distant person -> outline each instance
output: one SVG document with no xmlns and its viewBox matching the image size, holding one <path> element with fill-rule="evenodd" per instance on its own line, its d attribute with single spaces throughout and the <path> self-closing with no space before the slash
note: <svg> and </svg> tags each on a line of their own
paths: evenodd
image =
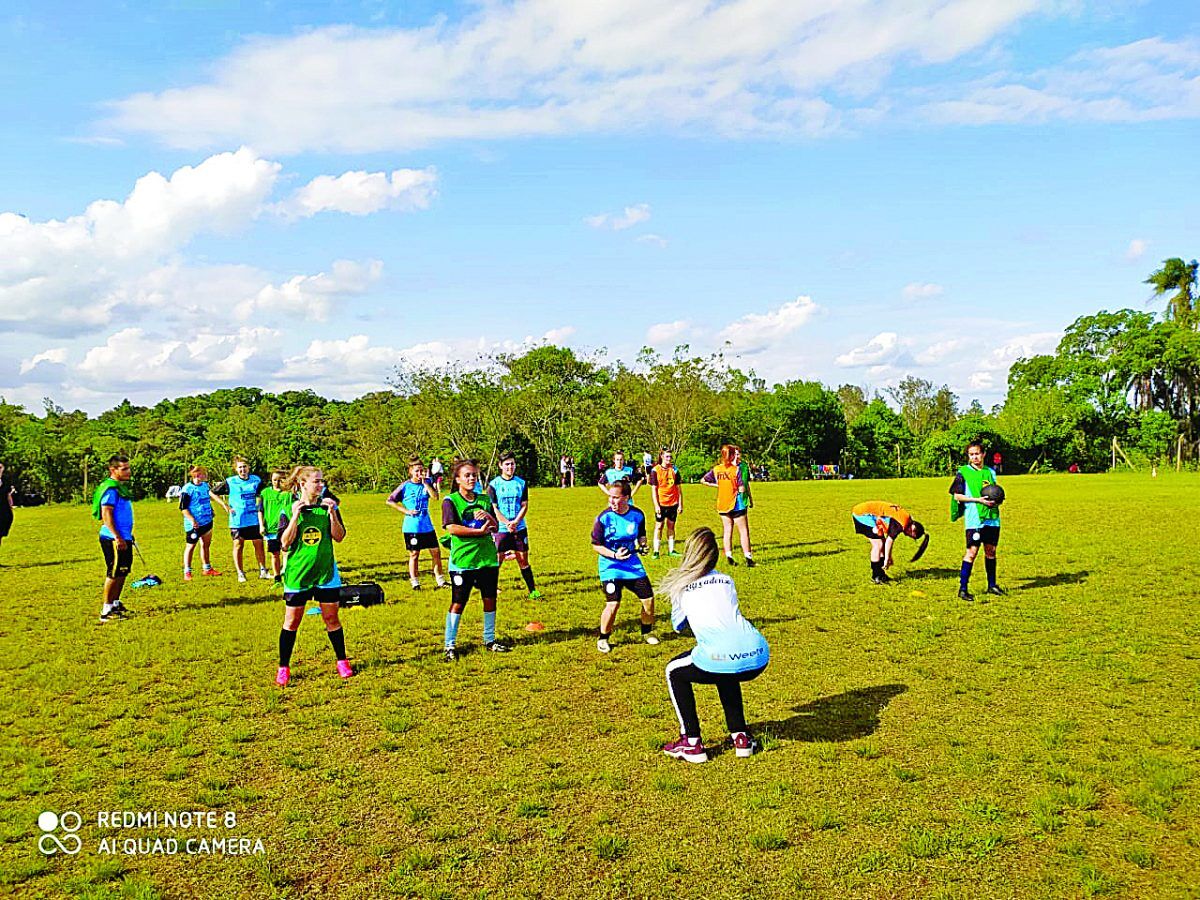
<svg viewBox="0 0 1200 900">
<path fill-rule="evenodd" d="M 526 520 L 529 502 L 528 489 L 525 480 L 516 475 L 516 460 L 513 452 L 504 452 L 500 458 L 500 474 L 489 483 L 487 493 L 494 507 L 499 529 L 494 536 L 500 567 L 507 558 L 516 561 L 531 600 L 542 599 L 542 593 L 536 589 L 534 575 L 529 560 L 529 544 Z"/>
<path fill-rule="evenodd" d="M 211 561 L 211 543 L 214 518 L 213 499 L 224 508 L 224 503 L 212 495 L 208 482 L 208 470 L 203 466 L 195 465 L 189 469 L 189 481 L 180 489 L 178 501 L 183 520 L 185 539 L 182 564 L 184 582 L 191 582 L 193 577 L 192 562 L 196 547 L 200 546 L 203 576 L 220 576 L 220 572 L 213 567 Z"/>
<path fill-rule="evenodd" d="M 5 465 L 0 462 L 0 546 L 8 536 L 14 521 L 14 514 L 16 487 L 5 475 Z"/>
<path fill-rule="evenodd" d="M 335 656 L 337 673 L 343 680 L 354 675 L 346 653 L 344 632 L 339 617 L 339 605 L 341 581 L 334 554 L 334 544 L 343 541 L 346 532 L 337 501 L 331 496 L 325 496 L 325 484 L 322 470 L 311 466 L 297 466 L 283 482 L 283 489 L 295 497 L 291 506 L 275 524 L 283 550 L 288 554 L 282 576 L 285 610 L 279 638 L 279 663 L 276 684 L 282 687 L 290 682 L 290 662 L 299 628 L 309 601 L 317 602 Z"/>
<path fill-rule="evenodd" d="M 560 457 L 559 469 L 560 467 L 560 488 L 564 489 L 568 487 L 569 465 L 569 457 L 563 453 Z"/>
<path fill-rule="evenodd" d="M 435 456 L 430 460 L 429 473 L 429 477 L 436 491 L 441 493 L 444 476 L 444 472 L 443 465 L 439 457 Z"/>
<path fill-rule="evenodd" d="M 653 455 L 648 451 L 644 451 L 642 455 L 642 471 L 647 480 L 651 470 L 655 464 Z"/>
<path fill-rule="evenodd" d="M 854 506 L 851 512 L 855 531 L 870 540 L 870 558 L 873 584 L 887 584 L 892 580 L 886 573 L 886 569 L 891 567 L 893 559 L 893 547 L 895 539 L 902 534 L 918 541 L 925 536 L 924 526 L 912 517 L 910 513 L 901 506 L 883 501 L 865 501 Z"/>
<path fill-rule="evenodd" d="M 993 452 L 992 463 L 992 467 L 997 475 L 1002 474 L 1003 470 L 1003 459 L 1002 455 L 999 451 Z"/>
<path fill-rule="evenodd" d="M 602 492 L 608 497 L 607 487 L 621 480 L 629 482 L 631 490 L 630 495 L 631 501 L 642 481 L 635 472 L 634 468 L 626 463 L 625 457 L 622 451 L 614 452 L 611 466 L 603 469 L 598 484 Z"/>
<path fill-rule="evenodd" d="M 591 543 L 598 556 L 598 572 L 606 603 L 600 615 L 597 651 L 608 654 L 611 649 L 610 640 L 623 591 L 628 589 L 641 602 L 640 625 L 643 638 L 647 644 L 658 644 L 660 640 L 652 634 L 655 618 L 653 589 L 639 555 L 646 552 L 646 527 L 644 514 L 630 504 L 631 486 L 627 479 L 622 478 L 606 486 L 609 507 L 597 517 L 592 528 Z"/>
<path fill-rule="evenodd" d="M 414 455 L 409 459 L 409 479 L 401 484 L 390 494 L 385 502 L 403 515 L 402 536 L 408 555 L 408 571 L 412 589 L 417 591 L 421 588 L 419 557 L 422 550 L 427 551 L 430 557 L 437 590 L 447 587 L 444 574 L 440 547 L 429 511 L 430 500 L 437 501 L 439 497 L 437 489 L 432 479 L 432 468 L 426 477 L 421 459 Z"/>
<path fill-rule="evenodd" d="M 271 558 L 271 574 L 276 584 L 281 583 L 283 567 L 282 554 L 282 545 L 279 535 L 279 524 L 283 516 L 290 510 L 295 498 L 293 493 L 285 489 L 285 483 L 289 473 L 276 468 L 270 475 L 270 486 L 263 489 L 260 495 L 266 550 Z M 330 493 L 325 486 L 322 499 Z M 337 503 L 339 498 L 333 497 Z"/>
<path fill-rule="evenodd" d="M 981 545 L 984 549 L 988 587 L 984 593 L 1001 596 L 1005 593 L 997 584 L 997 547 L 1000 534 L 1000 511 L 995 502 L 982 496 L 983 486 L 997 483 L 996 472 L 984 465 L 984 451 L 980 442 L 971 442 L 967 448 L 968 464 L 960 467 L 951 485 L 951 520 L 964 519 L 966 539 L 966 551 L 961 565 L 959 599 L 970 601 L 975 600 L 968 588 L 973 565 Z"/>
<path fill-rule="evenodd" d="M 747 469 L 742 463 L 740 448 L 731 444 L 723 444 L 720 449 L 720 461 L 702 478 L 701 483 L 717 488 L 716 507 L 722 522 L 722 544 L 727 564 L 731 566 L 738 565 L 732 553 L 732 535 L 736 526 L 741 547 L 747 567 L 755 567 L 749 533 L 748 512 L 754 506 Z"/>
<path fill-rule="evenodd" d="M 99 534 L 99 541 L 106 568 L 102 605 L 99 620 L 101 624 L 125 617 L 131 613 L 122 603 L 121 595 L 126 579 L 132 568 L 134 516 L 132 505 L 132 492 L 129 485 L 132 475 L 129 459 L 123 455 L 114 455 L 107 461 L 108 475 L 95 489 L 92 504 L 92 516 L 102 522 Z"/>
<path fill-rule="evenodd" d="M 1079 474 L 1080 470 L 1079 464 L 1073 461 L 1068 468 L 1068 473 L 1073 474 Z"/>
<path fill-rule="evenodd" d="M 664 754 L 698 764 L 709 759 L 702 740 L 693 687 L 697 684 L 715 684 L 736 757 L 750 757 L 758 748 L 745 723 L 741 685 L 760 676 L 769 662 L 769 647 L 763 635 L 741 614 L 735 585 L 731 577 L 716 570 L 718 551 L 715 535 L 709 528 L 699 528 L 688 539 L 681 565 L 665 576 L 661 590 L 671 598 L 671 622 L 677 632 L 689 627 L 696 640 L 696 647 L 670 660 L 665 669 L 671 699 L 679 721 L 680 737 L 662 747 Z"/>
<path fill-rule="evenodd" d="M 660 558 L 661 537 L 666 531 L 669 556 L 678 556 L 675 550 L 676 521 L 683 508 L 681 485 L 681 477 L 678 469 L 673 463 L 673 453 L 664 447 L 660 455 L 660 463 L 651 469 L 648 478 L 655 511 L 655 522 L 653 544 L 653 558 Z"/>
<path fill-rule="evenodd" d="M 489 497 L 476 492 L 479 468 L 473 460 L 460 460 L 451 471 L 452 491 L 442 502 L 442 528 L 450 537 L 450 569 L 452 585 L 451 605 L 446 617 L 444 641 L 444 659 L 449 663 L 458 659 L 457 634 L 462 614 L 474 588 L 479 591 L 483 608 L 483 637 L 485 651 L 501 653 L 512 651 L 509 644 L 496 638 L 496 625 L 499 563 L 496 545 L 492 537 L 497 531 L 497 523 Z"/>
<path fill-rule="evenodd" d="M 233 545 L 232 550 L 238 582 L 246 582 L 247 578 L 243 567 L 244 545 L 247 541 L 252 544 L 259 569 L 259 579 L 271 580 L 271 576 L 267 569 L 263 539 L 264 527 L 260 497 L 264 486 L 259 476 L 252 474 L 247 459 L 237 456 L 233 460 L 235 474 L 227 479 L 221 492 L 228 496 L 229 526 Z"/>
</svg>

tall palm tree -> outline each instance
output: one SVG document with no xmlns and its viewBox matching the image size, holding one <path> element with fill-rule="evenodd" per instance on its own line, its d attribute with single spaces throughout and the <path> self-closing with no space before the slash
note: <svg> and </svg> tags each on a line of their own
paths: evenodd
<svg viewBox="0 0 1200 900">
<path fill-rule="evenodd" d="M 1200 265 L 1196 260 L 1186 263 L 1180 257 L 1164 260 L 1162 268 L 1152 273 L 1145 283 L 1153 286 L 1155 299 L 1168 295 L 1166 316 L 1187 328 L 1196 328 L 1200 311 L 1196 309 L 1196 290 L 1198 269 Z"/>
</svg>

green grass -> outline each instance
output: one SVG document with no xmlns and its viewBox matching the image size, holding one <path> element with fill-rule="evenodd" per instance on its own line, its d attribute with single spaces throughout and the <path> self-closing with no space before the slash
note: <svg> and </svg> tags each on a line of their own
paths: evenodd
<svg viewBox="0 0 1200 900">
<path fill-rule="evenodd" d="M 734 757 L 713 689 L 697 690 L 710 763 L 690 766 L 656 751 L 678 732 L 661 673 L 691 641 L 667 634 L 666 608 L 659 606 L 660 646 L 640 642 L 633 605 L 622 607 L 611 655 L 595 654 L 593 634 L 601 601 L 587 535 L 603 500 L 595 489 L 532 492 L 533 563 L 545 601 L 528 602 L 515 567 L 501 572 L 500 632 L 517 643 L 512 655 L 481 654 L 479 601 L 469 606 L 459 634 L 464 658 L 449 667 L 439 658 L 446 593 L 409 591 L 399 558 L 398 518 L 375 496 L 345 498 L 349 536 L 337 555 L 347 579 L 380 581 L 390 593 L 386 606 L 344 612 L 347 641 L 358 675 L 342 683 L 318 618 L 304 618 L 287 690 L 272 685 L 282 604 L 269 584 L 223 579 L 179 581 L 181 530 L 172 504 L 138 503 L 139 538 L 164 587 L 126 594 L 136 619 L 98 627 L 99 558 L 92 521 L 81 506 L 19 510 L 12 536 L 0 548 L 0 581 L 7 604 L 0 634 L 0 895 L 25 897 L 512 897 L 771 896 L 857 897 L 1192 896 L 1200 877 L 1200 636 L 1191 516 L 1200 503 L 1200 478 L 1126 476 L 1009 477 L 999 570 L 1008 595 L 969 605 L 955 600 L 963 534 L 946 520 L 946 480 L 760 485 L 751 521 L 760 567 L 734 569 L 743 609 L 771 641 L 772 666 L 745 689 L 747 715 L 765 750 L 749 760 Z M 152 830 L 119 833 L 94 825 L 100 810 L 234 812 L 237 836 L 263 840 L 264 856 L 107 856 L 94 851 L 101 837 L 154 837 Z M 850 505 L 872 497 L 901 501 L 931 528 L 932 544 L 921 564 L 909 567 L 910 541 L 898 547 L 895 585 L 871 586 L 865 544 L 847 524 Z M 81 812 L 86 850 L 73 858 L 37 852 L 37 815 L 44 810 Z M 682 529 L 716 524 L 709 495 L 689 486 Z M 216 562 L 228 570 L 228 539 L 217 531 Z M 647 563 L 655 581 L 667 571 L 664 560 Z"/>
</svg>

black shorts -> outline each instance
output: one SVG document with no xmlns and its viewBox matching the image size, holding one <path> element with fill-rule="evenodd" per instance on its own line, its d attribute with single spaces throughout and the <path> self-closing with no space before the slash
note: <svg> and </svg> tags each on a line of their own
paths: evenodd
<svg viewBox="0 0 1200 900">
<path fill-rule="evenodd" d="M 748 512 L 748 509 L 744 508 L 743 509 L 733 510 L 719 513 L 721 516 L 726 517 L 732 520 L 746 516 Z"/>
<path fill-rule="evenodd" d="M 13 517 L 11 509 L 7 509 L 6 514 L 0 515 L 0 540 L 9 536 L 10 530 L 13 523 Z M 6 507 L 8 502 L 0 495 L 0 503 L 5 503 Z"/>
<path fill-rule="evenodd" d="M 274 535 L 266 535 L 266 545 L 267 551 L 273 554 L 282 552 L 282 547 L 280 538 L 278 534 Z"/>
<path fill-rule="evenodd" d="M 403 534 L 405 547 L 410 551 L 429 550 L 439 549 L 438 539 L 435 531 L 426 531 L 428 532 L 408 533 Z"/>
<path fill-rule="evenodd" d="M 105 562 L 106 577 L 112 579 L 125 577 L 131 572 L 133 557 L 133 545 L 131 541 L 127 543 L 125 549 L 118 549 L 114 539 L 101 536 L 99 542 Z"/>
<path fill-rule="evenodd" d="M 678 514 L 678 505 L 664 505 L 659 508 L 655 515 L 655 521 L 660 522 L 667 521 L 676 522 Z"/>
<path fill-rule="evenodd" d="M 517 532 L 498 532 L 492 536 L 498 552 L 503 554 L 511 551 L 524 553 L 528 552 L 528 535 L 524 529 Z"/>
<path fill-rule="evenodd" d="M 499 566 L 468 570 L 454 571 L 450 573 L 452 593 L 451 602 L 458 605 L 465 605 L 469 600 L 472 589 L 478 589 L 481 598 L 492 599 L 497 597 Z"/>
<path fill-rule="evenodd" d="M 335 604 L 339 602 L 340 594 L 340 588 L 313 588 L 296 592 L 284 592 L 284 602 L 287 607 L 300 608 L 305 607 L 310 600 L 314 600 L 320 604 Z"/>
<path fill-rule="evenodd" d="M 638 599 L 644 601 L 652 599 L 654 592 L 648 577 L 643 576 L 635 579 L 618 579 L 602 581 L 601 586 L 605 596 L 606 602 L 620 602 L 623 590 L 629 589 Z"/>
<path fill-rule="evenodd" d="M 968 528 L 966 531 L 966 545 L 968 548 L 977 547 L 981 545 L 994 546 L 998 544 L 1000 532 L 1000 525 L 989 525 L 974 529 Z"/>
<path fill-rule="evenodd" d="M 196 526 L 190 531 L 185 534 L 185 539 L 187 543 L 192 544 L 198 543 L 201 537 L 211 532 L 213 525 L 212 521 L 208 523 Z"/>
<path fill-rule="evenodd" d="M 235 528 L 230 528 L 231 539 L 236 539 L 255 541 L 262 541 L 262 534 L 258 525 Z"/>
<path fill-rule="evenodd" d="M 873 527 L 865 524 L 856 518 L 852 518 L 856 533 L 873 540 L 883 540 L 883 538 L 877 533 Z"/>
</svg>

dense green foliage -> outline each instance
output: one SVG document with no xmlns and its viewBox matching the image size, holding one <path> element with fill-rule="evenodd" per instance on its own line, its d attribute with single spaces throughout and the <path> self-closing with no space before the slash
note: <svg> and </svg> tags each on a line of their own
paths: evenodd
<svg viewBox="0 0 1200 900">
<path fill-rule="evenodd" d="M 1126 309 L 1081 317 L 1068 328 L 1054 353 L 1020 360 L 1011 367 L 1006 402 L 987 413 L 976 404 L 964 411 L 950 389 L 910 375 L 888 392 L 891 403 L 849 384 L 834 390 L 815 382 L 793 381 L 772 386 L 730 365 L 719 355 L 698 358 L 684 345 L 667 359 L 645 349 L 633 364 L 606 365 L 562 347 L 546 346 L 442 368 L 395 370 L 391 389 L 348 401 L 330 401 L 309 392 L 270 393 L 246 387 L 163 401 L 150 409 L 125 402 L 94 419 L 48 403 L 40 416 L 0 401 L 0 457 L 23 488 L 54 500 L 79 499 L 114 451 L 131 455 L 140 495 L 161 495 L 168 485 L 183 483 L 188 465 L 204 462 L 220 477 L 234 454 L 246 456 L 257 471 L 303 462 L 319 465 L 343 489 L 378 490 L 403 478 L 410 454 L 478 457 L 491 472 L 501 449 L 517 452 L 521 470 L 535 483 L 554 483 L 561 453 L 575 457 L 579 481 L 594 479 L 597 461 L 622 448 L 637 462 L 642 451 L 672 448 L 687 479 L 709 469 L 722 442 L 737 442 L 752 465 L 766 465 L 776 478 L 804 477 L 812 465 L 835 464 L 859 478 L 941 474 L 951 470 L 968 440 L 978 438 L 1003 455 L 1007 472 L 1108 468 L 1119 445 L 1123 465 L 1195 458 L 1200 426 L 1200 318 L 1195 308 L 1197 264 L 1171 258 L 1147 280 L 1167 302 L 1163 316 Z"/>
</svg>

